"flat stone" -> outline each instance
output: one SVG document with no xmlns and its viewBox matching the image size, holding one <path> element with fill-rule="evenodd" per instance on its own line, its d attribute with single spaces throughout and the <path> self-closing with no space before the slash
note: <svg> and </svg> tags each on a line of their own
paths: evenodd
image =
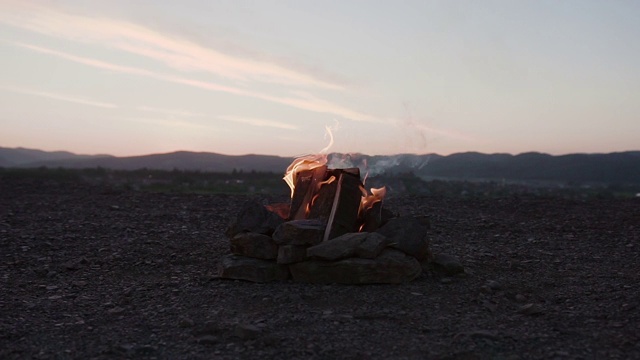
<svg viewBox="0 0 640 360">
<path fill-rule="evenodd" d="M 236 217 L 231 223 L 226 231 L 226 235 L 231 238 L 242 232 L 253 232 L 267 235 L 271 235 L 279 225 L 283 223 L 284 219 L 274 212 L 269 210 L 263 205 L 253 200 L 250 200 L 245 203 Z"/>
<path fill-rule="evenodd" d="M 379 255 L 388 243 L 387 238 L 378 233 L 359 232 L 361 233 L 348 233 L 321 243 L 312 247 L 307 250 L 307 256 L 322 260 L 332 261 L 345 258 L 354 257 L 372 259 Z"/>
<path fill-rule="evenodd" d="M 295 282 L 302 282 L 328 284 L 328 283 L 351 284 L 401 283 L 410 281 L 417 277 L 422 271 L 420 264 L 414 257 L 409 256 L 398 250 L 387 248 L 376 259 L 349 258 L 337 261 L 310 260 L 290 265 L 290 269 Z"/>
<path fill-rule="evenodd" d="M 79 269 L 84 265 L 88 264 L 89 262 L 86 258 L 82 257 L 81 258 L 69 260 L 63 264 L 63 268 L 67 270 L 74 271 Z"/>
<path fill-rule="evenodd" d="M 532 303 L 530 303 L 520 307 L 518 310 L 518 313 L 526 315 L 539 315 L 544 313 L 544 310 L 540 305 Z"/>
<path fill-rule="evenodd" d="M 353 257 L 356 249 L 364 239 L 368 233 L 348 233 L 323 242 L 317 245 L 307 248 L 307 255 L 310 257 L 322 260 L 333 261 L 349 257 Z"/>
<path fill-rule="evenodd" d="M 308 246 L 300 245 L 283 245 L 278 248 L 277 259 L 277 264 L 290 264 L 306 260 L 307 258 L 307 252 Z"/>
<path fill-rule="evenodd" d="M 234 336 L 239 338 L 243 340 L 249 340 L 257 338 L 261 334 L 262 330 L 258 327 L 254 325 L 248 324 L 237 324 L 234 329 Z"/>
<path fill-rule="evenodd" d="M 218 269 L 220 278 L 244 280 L 261 283 L 281 280 L 285 280 L 289 278 L 289 271 L 287 266 L 278 264 L 274 261 L 253 258 L 236 255 L 226 255 L 221 258 Z"/>
<path fill-rule="evenodd" d="M 372 259 L 378 256 L 390 243 L 389 239 L 385 236 L 379 233 L 375 232 L 371 232 L 366 236 L 356 249 L 355 256 L 362 258 Z"/>
<path fill-rule="evenodd" d="M 220 343 L 220 339 L 218 337 L 211 335 L 203 335 L 196 339 L 197 343 L 205 345 L 214 345 Z"/>
<path fill-rule="evenodd" d="M 456 274 L 464 273 L 464 268 L 460 262 L 457 257 L 443 253 L 439 253 L 434 255 L 432 259 L 428 262 L 431 269 L 437 272 L 440 272 L 448 276 L 458 275 Z"/>
<path fill-rule="evenodd" d="M 278 255 L 278 247 L 277 245 L 270 236 L 262 234 L 250 232 L 244 232 L 236 235 L 230 240 L 231 251 L 233 254 L 256 258 L 270 260 L 276 259 Z"/>
<path fill-rule="evenodd" d="M 389 246 L 402 251 L 406 254 L 415 257 L 418 261 L 423 261 L 428 259 L 430 255 L 429 242 L 427 236 L 428 225 L 425 217 L 397 217 L 390 220 L 376 231 L 389 239 L 390 244 Z"/>
<path fill-rule="evenodd" d="M 294 220 L 282 223 L 275 231 L 273 234 L 274 241 L 279 245 L 314 245 L 318 244 L 322 241 L 326 225 L 321 221 L 317 219 L 304 219 L 302 220 Z"/>
</svg>

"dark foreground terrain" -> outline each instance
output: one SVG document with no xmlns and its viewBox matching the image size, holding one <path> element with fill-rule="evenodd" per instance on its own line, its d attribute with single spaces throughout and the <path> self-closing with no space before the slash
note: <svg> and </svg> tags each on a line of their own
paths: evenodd
<svg viewBox="0 0 640 360">
<path fill-rule="evenodd" d="M 409 284 L 362 286 L 316 285 L 285 283 L 258 284 L 217 279 L 216 270 L 218 258 L 229 251 L 224 229 L 247 197 L 236 195 L 205 195 L 146 193 L 73 183 L 23 179 L 0 179 L 0 358 L 140 358 L 355 359 L 492 359 L 640 358 L 640 199 L 575 200 L 514 196 L 496 199 L 461 199 L 430 197 L 400 197 L 388 199 L 387 207 L 401 214 L 426 214 L 432 219 L 432 250 L 459 256 L 468 274 L 450 279 L 428 272 Z"/>
</svg>

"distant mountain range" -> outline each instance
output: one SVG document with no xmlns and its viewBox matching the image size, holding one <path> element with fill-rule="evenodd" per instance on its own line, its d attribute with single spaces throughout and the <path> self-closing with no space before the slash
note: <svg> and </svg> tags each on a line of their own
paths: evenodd
<svg viewBox="0 0 640 360">
<path fill-rule="evenodd" d="M 570 183 L 640 184 L 640 150 L 605 154 L 573 154 L 557 156 L 533 152 L 516 155 L 504 154 L 485 154 L 474 152 L 459 153 L 446 156 L 435 154 L 418 155 L 406 154 L 387 156 L 372 156 L 360 154 L 331 154 L 329 166 L 335 168 L 356 167 L 367 168 L 371 176 L 386 173 L 412 172 L 420 177 L 434 179 L 528 181 Z M 109 155 L 79 155 L 68 152 L 48 152 L 32 149 L 0 147 L 0 167 L 25 168 L 41 167 L 58 168 L 93 168 L 100 167 L 119 170 L 133 170 L 145 168 L 167 170 L 192 170 L 222 172 L 242 171 L 283 172 L 294 158 L 260 155 L 250 155 L 234 156 L 212 153 L 179 151 L 170 153 L 127 157 L 117 157 Z"/>
</svg>

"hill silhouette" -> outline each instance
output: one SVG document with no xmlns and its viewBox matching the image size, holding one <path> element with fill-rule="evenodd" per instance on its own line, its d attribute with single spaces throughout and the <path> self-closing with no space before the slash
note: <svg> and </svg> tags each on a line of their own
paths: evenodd
<svg viewBox="0 0 640 360">
<path fill-rule="evenodd" d="M 569 183 L 640 184 L 640 150 L 603 154 L 572 154 L 556 156 L 542 153 L 530 152 L 516 155 L 506 154 L 484 154 L 476 152 L 459 153 L 446 156 L 435 154 L 418 155 L 414 154 L 405 154 L 385 156 L 378 155 L 372 156 L 361 154 L 330 154 L 330 163 L 332 167 L 365 167 L 371 176 L 382 174 L 412 173 L 426 179 L 526 181 Z M 236 156 L 213 153 L 180 151 L 168 153 L 126 157 L 118 157 L 107 155 L 79 155 L 64 151 L 52 152 L 20 148 L 0 148 L 0 167 L 94 168 L 99 167 L 117 170 L 136 170 L 141 168 L 164 170 L 188 170 L 217 172 L 252 171 L 282 173 L 294 158 L 251 154 Z"/>
</svg>

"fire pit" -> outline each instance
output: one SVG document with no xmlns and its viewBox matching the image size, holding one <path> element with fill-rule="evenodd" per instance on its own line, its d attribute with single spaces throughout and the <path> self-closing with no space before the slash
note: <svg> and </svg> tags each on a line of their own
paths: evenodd
<svg viewBox="0 0 640 360">
<path fill-rule="evenodd" d="M 263 282 L 292 279 L 297 282 L 356 284 L 385 283 L 399 283 L 411 281 L 422 272 L 422 264 L 430 258 L 429 244 L 427 234 L 429 223 L 425 217 L 397 217 L 383 206 L 386 188 L 366 190 L 358 168 L 334 169 L 327 168 L 327 155 L 311 155 L 296 159 L 287 169 L 284 179 L 291 189 L 291 203 L 270 204 L 264 205 L 256 201 L 250 201 L 245 204 L 227 230 L 226 234 L 230 240 L 231 254 L 222 257 L 219 266 L 220 277 L 224 278 Z"/>
</svg>

